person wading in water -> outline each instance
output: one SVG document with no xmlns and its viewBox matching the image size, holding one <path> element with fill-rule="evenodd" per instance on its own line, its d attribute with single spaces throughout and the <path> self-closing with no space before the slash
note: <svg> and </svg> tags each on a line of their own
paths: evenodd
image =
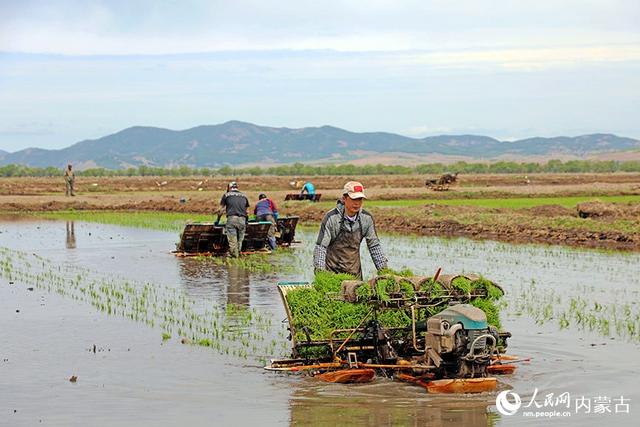
<svg viewBox="0 0 640 427">
<path fill-rule="evenodd" d="M 374 264 L 378 271 L 386 268 L 387 262 L 375 229 L 374 219 L 371 214 L 362 208 L 365 197 L 363 184 L 351 180 L 344 185 L 342 198 L 338 202 L 335 208 L 326 213 L 321 224 L 313 255 L 314 270 L 318 271 L 326 270 L 337 273 L 348 273 L 362 280 L 362 273 L 360 255 L 360 246 L 363 239 L 365 239 Z"/>
</svg>

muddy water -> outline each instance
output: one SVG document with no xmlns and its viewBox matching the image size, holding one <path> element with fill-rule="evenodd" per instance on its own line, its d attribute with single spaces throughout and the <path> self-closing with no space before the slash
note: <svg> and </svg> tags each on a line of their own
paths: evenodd
<svg viewBox="0 0 640 427">
<path fill-rule="evenodd" d="M 640 256 L 535 246 L 513 246 L 499 243 L 383 236 L 382 240 L 394 268 L 408 266 L 417 273 L 432 274 L 440 265 L 448 272 L 479 272 L 503 285 L 508 295 L 502 326 L 513 333 L 508 352 L 533 359 L 530 364 L 523 364 L 513 376 L 501 377 L 501 388 L 518 392 L 529 411 L 569 411 L 571 416 L 537 419 L 522 415 L 523 408 L 514 415 L 501 415 L 495 409 L 495 394 L 472 396 L 429 396 L 422 389 L 381 379 L 368 385 L 349 386 L 321 383 L 312 379 L 264 372 L 256 359 L 232 357 L 205 347 L 182 345 L 176 337 L 163 342 L 160 328 L 117 316 L 110 316 L 85 303 L 16 282 L 0 281 L 0 425 L 250 425 L 469 425 L 598 425 L 609 422 L 618 425 L 635 425 L 640 403 L 637 381 L 640 376 L 640 347 L 636 338 L 615 330 L 584 327 L 572 320 L 561 329 L 556 313 L 550 318 L 527 310 L 531 304 L 553 293 L 552 307 L 560 312 L 579 296 L 591 305 L 629 303 L 632 316 L 637 314 L 640 288 Z M 275 318 L 274 329 L 280 331 L 279 321 L 285 317 L 275 285 L 276 281 L 309 279 L 313 234 L 299 232 L 304 243 L 278 261 L 295 267 L 286 274 L 249 272 L 237 266 L 216 265 L 192 259 L 175 258 L 169 251 L 176 239 L 175 234 L 113 226 L 47 221 L 5 221 L 0 222 L 0 247 L 40 255 L 56 265 L 77 265 L 95 272 L 177 290 L 204 306 L 244 305 L 264 312 Z M 570 395 L 570 409 L 544 405 L 546 395 Z M 610 413 L 595 414 L 594 398 L 611 398 Z M 575 412 L 575 398 L 592 401 L 591 413 Z M 623 406 L 614 406 L 622 396 L 631 414 L 622 414 Z M 372 272 L 372 265 L 365 252 L 365 271 Z M 273 332 L 273 340 L 282 340 L 280 332 Z M 67 380 L 72 375 L 79 377 L 75 384 Z"/>
</svg>

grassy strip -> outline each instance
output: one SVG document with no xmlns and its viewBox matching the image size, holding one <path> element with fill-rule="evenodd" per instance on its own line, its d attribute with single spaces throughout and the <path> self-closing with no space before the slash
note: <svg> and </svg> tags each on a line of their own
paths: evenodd
<svg viewBox="0 0 640 427">
<path fill-rule="evenodd" d="M 615 203 L 619 203 L 640 202 L 640 195 L 620 195 L 618 196 L 584 196 L 550 197 L 512 198 L 491 198 L 437 199 L 414 199 L 392 200 L 367 200 L 366 207 L 400 207 L 421 206 L 431 204 L 454 206 L 467 206 L 487 208 L 497 208 L 518 209 L 529 208 L 546 205 L 558 205 L 567 208 L 575 208 L 578 203 L 597 200 L 604 202 Z M 336 202 L 319 202 L 321 206 L 332 207 Z"/>
<path fill-rule="evenodd" d="M 450 220 L 454 220 L 462 224 L 479 224 L 484 226 L 493 228 L 498 227 L 507 227 L 519 224 L 524 224 L 531 229 L 543 229 L 548 228 L 560 230 L 579 230 L 595 232 L 610 232 L 633 233 L 640 233 L 640 221 L 635 220 L 621 219 L 609 221 L 605 221 L 589 218 L 583 218 L 568 216 L 542 217 L 515 212 L 511 213 L 497 212 L 475 212 L 473 213 L 447 214 L 446 218 Z"/>
<path fill-rule="evenodd" d="M 476 224 L 488 227 L 502 227 L 517 224 L 527 224 L 529 228 L 536 229 L 582 230 L 596 232 L 603 232 L 640 233 L 640 221 L 624 219 L 605 221 L 566 216 L 546 217 L 533 216 L 515 211 L 511 214 L 500 212 L 496 213 L 488 211 L 452 213 L 448 211 L 444 213 L 433 210 L 429 216 L 434 220 L 448 219 L 467 225 Z M 212 221 L 212 217 L 205 214 L 142 211 L 136 212 L 101 211 L 69 211 L 38 212 L 30 214 L 40 218 L 63 220 L 74 220 L 152 229 L 164 231 L 177 232 L 182 231 L 186 222 L 191 221 Z M 403 218 L 414 218 L 422 221 L 425 217 L 424 211 L 417 206 L 409 206 L 417 202 L 411 199 L 397 202 L 409 202 L 408 208 L 402 211 Z M 298 229 L 317 232 L 317 224 L 299 224 Z M 522 199 L 520 200 L 549 201 L 548 197 L 543 199 Z M 626 198 L 632 197 L 639 198 L 640 196 L 618 196 Z M 377 203 L 367 201 L 368 205 Z M 458 202 L 463 202 L 463 200 L 452 200 Z M 512 199 L 496 199 L 500 200 L 514 200 Z M 436 202 L 451 202 L 450 200 Z"/>
<path fill-rule="evenodd" d="M 189 213 L 142 211 L 129 212 L 107 211 L 81 211 L 69 210 L 67 211 L 37 212 L 31 215 L 41 218 L 61 220 L 67 220 L 82 221 L 117 225 L 140 228 L 145 228 L 157 230 L 179 232 L 183 230 L 185 224 L 189 221 L 195 222 L 200 221 L 214 221 L 211 215 Z"/>
<path fill-rule="evenodd" d="M 84 211 L 57 211 L 53 212 L 40 212 L 31 214 L 38 217 L 49 219 L 82 221 L 149 229 L 171 232 L 181 232 L 184 228 L 185 223 L 189 221 L 212 221 L 211 216 L 199 214 L 164 212 L 144 212 Z M 281 273 L 289 273 L 295 271 L 296 266 L 292 264 L 290 257 L 277 257 L 259 254 L 255 254 L 249 257 L 232 258 L 224 257 L 194 257 L 194 259 L 213 265 L 232 265 L 241 267 L 248 271 L 264 273 L 277 271 Z M 287 250 L 277 250 L 278 254 L 287 255 Z"/>
</svg>

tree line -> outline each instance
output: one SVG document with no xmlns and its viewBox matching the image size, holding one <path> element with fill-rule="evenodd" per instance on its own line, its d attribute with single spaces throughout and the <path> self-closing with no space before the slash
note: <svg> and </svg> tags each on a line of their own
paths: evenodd
<svg viewBox="0 0 640 427">
<path fill-rule="evenodd" d="M 186 166 L 171 168 L 140 166 L 136 168 L 118 169 L 94 168 L 76 171 L 76 175 L 97 177 L 116 176 L 238 176 L 246 175 L 253 176 L 267 175 L 290 176 L 345 175 L 351 176 L 362 175 L 438 174 L 458 172 L 465 174 L 492 174 L 579 173 L 636 172 L 640 172 L 640 161 L 621 161 L 571 160 L 565 162 L 558 160 L 551 160 L 545 163 L 500 161 L 492 163 L 469 163 L 462 161 L 450 164 L 432 163 L 413 166 L 389 165 L 378 164 L 372 165 L 307 165 L 300 163 L 268 167 L 259 166 L 239 168 L 226 165 L 219 168 L 193 168 Z M 0 167 L 0 177 L 50 177 L 63 175 L 63 169 L 52 167 L 40 168 L 14 164 Z"/>
</svg>

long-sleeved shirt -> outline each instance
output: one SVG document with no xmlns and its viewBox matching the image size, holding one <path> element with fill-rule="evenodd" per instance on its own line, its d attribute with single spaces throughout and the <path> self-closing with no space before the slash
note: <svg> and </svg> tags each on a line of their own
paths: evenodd
<svg viewBox="0 0 640 427">
<path fill-rule="evenodd" d="M 353 221 L 345 217 L 344 206 L 340 201 L 337 206 L 326 214 L 323 219 L 314 251 L 313 260 L 315 269 L 322 270 L 326 270 L 326 263 L 327 249 L 340 232 L 341 227 L 343 227 L 342 232 L 354 232 L 358 229 L 362 229 L 362 238 L 366 240 L 367 245 L 374 264 L 378 271 L 386 267 L 388 261 L 383 251 L 375 229 L 374 220 L 370 213 L 363 209 L 358 213 Z"/>
<path fill-rule="evenodd" d="M 270 214 L 272 215 L 278 212 L 277 208 L 275 204 L 272 200 L 268 198 L 260 199 L 256 204 L 254 208 L 254 215 L 259 216 Z"/>
</svg>

